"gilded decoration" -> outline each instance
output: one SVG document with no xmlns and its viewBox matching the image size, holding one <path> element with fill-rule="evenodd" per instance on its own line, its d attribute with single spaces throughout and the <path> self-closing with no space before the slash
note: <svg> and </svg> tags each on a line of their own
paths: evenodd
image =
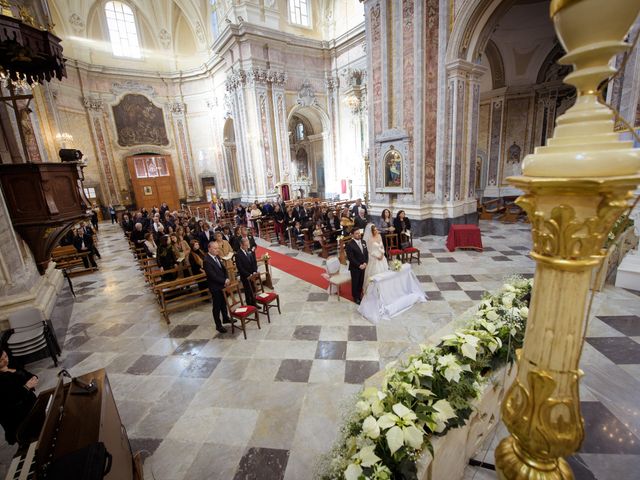
<svg viewBox="0 0 640 480">
<path fill-rule="evenodd" d="M 143 95 L 135 94 L 128 94 L 123 97 L 120 103 L 112 107 L 118 140 L 119 145 L 125 147 L 140 145 L 150 145 L 165 146 L 169 144 L 165 126 L 163 111 Z"/>
<path fill-rule="evenodd" d="M 545 257 L 553 257 L 560 260 L 586 260 L 600 255 L 602 246 L 612 225 L 627 206 L 627 199 L 630 198 L 628 189 L 622 189 L 603 194 L 593 217 L 578 218 L 575 209 L 570 205 L 562 203 L 552 208 L 548 215 L 539 209 L 535 194 L 525 194 L 515 202 L 526 211 L 532 224 L 533 252 L 538 255 Z M 561 193 L 562 189 L 558 185 L 556 192 Z"/>
</svg>

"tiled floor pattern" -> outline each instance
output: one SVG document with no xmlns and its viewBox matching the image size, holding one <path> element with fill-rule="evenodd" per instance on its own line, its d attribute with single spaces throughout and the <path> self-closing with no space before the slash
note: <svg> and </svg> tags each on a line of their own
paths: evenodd
<svg viewBox="0 0 640 480">
<path fill-rule="evenodd" d="M 216 335 L 208 305 L 172 314 L 170 326 L 164 323 L 118 229 L 105 224 L 100 232 L 100 247 L 103 258 L 98 272 L 74 279 L 75 301 L 66 290 L 60 298 L 52 319 L 60 340 L 64 345 L 62 364 L 75 375 L 106 367 L 133 448 L 144 452 L 146 477 L 159 479 L 311 479 L 316 457 L 330 447 L 336 436 L 344 406 L 349 404 L 365 379 L 421 343 L 435 341 L 455 327 L 463 313 L 476 304 L 484 292 L 499 288 L 505 277 L 516 272 L 530 276 L 535 265 L 527 255 L 530 244 L 528 226 L 481 222 L 485 252 L 445 250 L 443 237 L 432 237 L 415 243 L 422 250 L 421 265 L 413 267 L 430 301 L 418 305 L 394 320 L 373 325 L 358 315 L 355 304 L 329 296 L 322 290 L 278 270 L 273 270 L 275 287 L 281 297 L 283 315 L 274 314 L 270 325 L 263 319 L 261 331 L 252 324 L 244 341 L 240 335 Z M 640 421 L 637 417 L 638 363 L 629 340 L 638 346 L 640 335 L 631 316 L 640 311 L 640 298 L 633 293 L 610 287 L 594 301 L 594 312 L 600 317 L 591 323 L 589 343 L 585 347 L 583 401 L 600 404 L 635 437 L 640 436 Z M 637 455 L 631 449 L 617 454 L 610 450 L 581 452 L 579 459 L 595 473 L 602 458 L 625 457 L 615 465 L 636 465 Z M 40 375 L 42 389 L 52 385 L 56 371 L 46 359 L 28 367 Z M 321 267 L 324 259 L 274 245 L 270 247 Z M 14 450 L 5 445 L 0 450 L 0 462 L 5 466 Z M 470 468 L 467 474 L 481 478 L 486 472 Z M 589 429 L 602 427 L 594 420 Z M 594 410 L 600 420 L 603 410 Z M 620 352 L 627 352 L 620 363 Z"/>
</svg>

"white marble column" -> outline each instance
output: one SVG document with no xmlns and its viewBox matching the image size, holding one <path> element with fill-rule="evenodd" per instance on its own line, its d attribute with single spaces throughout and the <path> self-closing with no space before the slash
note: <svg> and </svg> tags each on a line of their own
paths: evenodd
<svg viewBox="0 0 640 480">
<path fill-rule="evenodd" d="M 286 97 L 284 87 L 285 80 L 272 84 L 274 125 L 275 131 L 277 152 L 278 174 L 276 182 L 290 183 L 293 179 L 290 169 L 291 163 L 291 156 L 290 152 L 287 119 Z"/>
</svg>

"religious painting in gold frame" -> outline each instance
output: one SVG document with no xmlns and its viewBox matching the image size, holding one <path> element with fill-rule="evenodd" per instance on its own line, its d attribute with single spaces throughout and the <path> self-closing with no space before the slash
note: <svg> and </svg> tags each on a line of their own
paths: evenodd
<svg viewBox="0 0 640 480">
<path fill-rule="evenodd" d="M 143 188 L 143 192 L 145 196 L 148 196 L 153 195 L 153 191 L 151 186 L 144 186 Z"/>
<path fill-rule="evenodd" d="M 402 187 L 402 154 L 391 145 L 389 149 L 385 154 L 383 161 L 384 167 L 384 171 L 385 187 Z"/>
</svg>

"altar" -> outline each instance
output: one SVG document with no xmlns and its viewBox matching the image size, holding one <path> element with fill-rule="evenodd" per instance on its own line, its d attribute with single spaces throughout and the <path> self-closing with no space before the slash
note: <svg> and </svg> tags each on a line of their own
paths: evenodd
<svg viewBox="0 0 640 480">
<path fill-rule="evenodd" d="M 426 302 L 426 296 L 417 278 L 413 272 L 410 264 L 404 264 L 399 271 L 389 271 L 373 276 L 357 311 L 368 320 L 375 323 L 381 320 L 388 320 L 411 308 L 414 304 Z"/>
</svg>

